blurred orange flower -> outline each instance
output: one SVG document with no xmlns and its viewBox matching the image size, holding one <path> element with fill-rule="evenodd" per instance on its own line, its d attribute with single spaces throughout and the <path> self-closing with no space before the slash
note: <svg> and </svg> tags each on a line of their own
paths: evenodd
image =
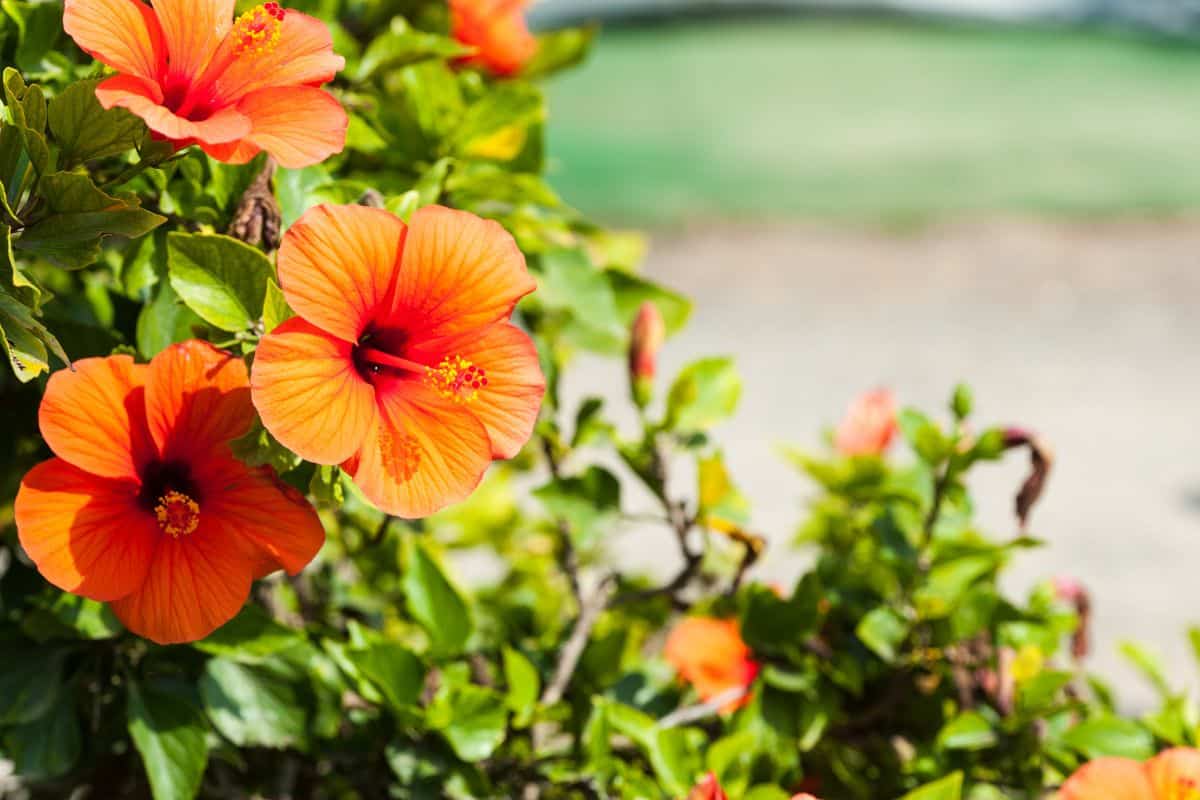
<svg viewBox="0 0 1200 800">
<path fill-rule="evenodd" d="M 452 34 L 462 43 L 475 49 L 476 53 L 463 59 L 463 63 L 482 66 L 498 76 L 508 76 L 519 72 L 537 51 L 537 41 L 527 28 L 523 13 L 527 0 L 450 0 Z"/>
<path fill-rule="evenodd" d="M 689 794 L 687 800 L 728 800 L 728 797 L 720 785 L 716 775 L 710 771 L 692 790 Z"/>
<path fill-rule="evenodd" d="M 123 107 L 142 118 L 155 134 L 181 148 L 195 143 L 216 159 L 230 163 L 246 163 L 264 149 L 285 167 L 301 167 L 318 163 L 343 149 L 349 119 L 338 101 L 319 87 L 344 67 L 344 59 L 334 53 L 328 26 L 312 17 L 269 1 L 233 20 L 235 0 L 155 0 L 152 8 L 139 0 L 65 0 L 63 26 L 80 48 L 119 73 L 103 81 L 95 92 L 104 108 Z"/>
<path fill-rule="evenodd" d="M 46 580 L 68 592 L 108 603 L 129 630 L 162 644 L 199 640 L 233 617 L 247 600 L 252 580 L 282 568 L 295 575 L 318 553 L 325 535 L 315 511 L 297 491 L 284 486 L 270 468 L 251 469 L 232 457 L 228 442 L 247 433 L 254 419 L 245 362 L 197 340 L 169 347 L 144 366 L 126 356 L 86 359 L 51 376 L 40 409 L 40 431 L 56 456 L 26 474 L 14 504 L 20 543 Z"/>
<path fill-rule="evenodd" d="M 846 456 L 882 455 L 890 445 L 897 431 L 897 409 L 894 395 L 888 389 L 877 389 L 863 394 L 853 401 L 835 432 L 835 446 L 838 452 Z"/>
<path fill-rule="evenodd" d="M 760 668 L 759 664 L 751 658 L 750 650 L 742 639 L 736 620 L 722 620 L 700 617 L 690 617 L 680 622 L 669 635 L 665 648 L 665 657 L 676 669 L 684 680 L 691 684 L 701 699 L 707 702 L 735 688 L 748 688 L 756 678 Z M 722 710 L 726 712 L 735 710 L 750 701 L 747 694 L 726 704 Z"/>
<path fill-rule="evenodd" d="M 1200 749 L 1176 748 L 1164 752 L 1143 763 L 1131 759 L 1110 757 L 1097 759 L 1081 767 L 1063 786 L 1059 795 L 1060 800 L 1173 800 L 1190 800 L 1200 796 Z"/>
<path fill-rule="evenodd" d="M 546 385 L 530 337 L 508 321 L 517 301 L 537 287 L 513 238 L 498 224 L 465 212 L 430 205 L 414 213 L 410 226 L 386 211 L 359 206 L 325 206 L 314 207 L 286 233 L 277 259 L 283 294 L 297 314 L 261 340 L 252 371 L 253 400 L 267 429 L 283 444 L 310 462 L 342 465 L 370 501 L 389 514 L 410 518 L 426 516 L 471 494 L 493 459 L 514 457 L 532 433 Z"/>
</svg>

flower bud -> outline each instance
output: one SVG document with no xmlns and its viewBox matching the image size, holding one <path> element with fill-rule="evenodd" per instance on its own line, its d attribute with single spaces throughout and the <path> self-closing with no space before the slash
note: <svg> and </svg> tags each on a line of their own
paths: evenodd
<svg viewBox="0 0 1200 800">
<path fill-rule="evenodd" d="M 629 373 L 634 402 L 643 409 L 651 399 L 657 367 L 657 357 L 666 337 L 665 323 L 657 306 L 653 302 L 647 301 L 642 304 L 632 326 L 629 354 Z"/>
<path fill-rule="evenodd" d="M 852 402 L 835 433 L 835 446 L 838 452 L 847 456 L 882 455 L 890 445 L 898 429 L 896 403 L 892 392 L 886 389 L 877 389 L 862 394 Z"/>
<path fill-rule="evenodd" d="M 710 771 L 692 790 L 688 797 L 688 800 L 728 800 L 728 796 L 723 790 L 715 774 Z"/>
</svg>

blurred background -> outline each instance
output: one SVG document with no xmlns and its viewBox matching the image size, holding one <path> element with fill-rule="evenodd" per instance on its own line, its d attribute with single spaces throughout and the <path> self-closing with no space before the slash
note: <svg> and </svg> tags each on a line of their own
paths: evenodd
<svg viewBox="0 0 1200 800">
<path fill-rule="evenodd" d="M 979 424 L 1014 423 L 1040 431 L 1059 454 L 1047 494 L 1033 514 L 1032 531 L 1049 545 L 1019 558 L 1010 588 L 1017 593 L 1052 575 L 1076 576 L 1094 592 L 1097 670 L 1116 679 L 1128 707 L 1150 698 L 1116 654 L 1119 642 L 1136 638 L 1160 653 L 1177 680 L 1195 678 L 1184 629 L 1200 620 L 1194 597 L 1200 562 L 1200 144 L 1200 6 L 1197 0 L 936 0 L 759 4 L 681 0 L 541 0 L 532 16 L 540 28 L 592 19 L 606 24 L 590 62 L 550 85 L 552 181 L 569 201 L 600 220 L 651 232 L 647 272 L 696 299 L 692 325 L 667 347 L 661 381 L 696 356 L 718 353 L 736 356 L 746 384 L 739 415 L 721 434 L 733 473 L 753 502 L 755 527 L 774 543 L 757 575 L 791 581 L 804 562 L 787 548 L 804 505 L 805 483 L 779 455 L 780 444 L 823 447 L 817 431 L 837 421 L 851 396 L 879 384 L 893 388 L 903 403 L 941 410 L 957 380 L 975 387 Z M 1011 500 L 1028 464 L 1017 454 L 977 479 L 983 522 L 994 533 L 1015 532 Z M 671 571 L 674 546 L 664 532 L 634 530 L 620 546 L 629 562 Z M 624 385 L 622 364 L 588 361 L 574 377 L 578 387 Z"/>
</svg>

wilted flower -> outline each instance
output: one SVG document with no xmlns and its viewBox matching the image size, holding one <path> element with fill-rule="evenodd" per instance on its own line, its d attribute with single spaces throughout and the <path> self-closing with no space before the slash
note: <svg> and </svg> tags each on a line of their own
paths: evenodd
<svg viewBox="0 0 1200 800">
<path fill-rule="evenodd" d="M 497 75 L 506 76 L 518 73 L 537 52 L 537 40 L 528 30 L 523 11 L 528 0 L 450 0 L 451 24 L 453 35 L 461 42 L 474 48 L 476 53 L 464 59 L 464 63 L 480 65 Z"/>
<path fill-rule="evenodd" d="M 244 164 L 265 149 L 284 167 L 303 167 L 320 162 L 343 149 L 349 119 L 337 99 L 319 87 L 344 67 L 344 59 L 333 52 L 331 34 L 323 21 L 268 1 L 233 20 L 235 0 L 155 0 L 152 8 L 137 0 L 65 0 L 63 27 L 79 47 L 119 73 L 99 84 L 95 94 L 105 108 L 122 107 L 141 117 L 154 133 L 181 148 L 195 143 L 219 161 Z"/>
<path fill-rule="evenodd" d="M 752 659 L 750 651 L 741 636 L 738 624 L 735 620 L 722 620 L 700 617 L 689 617 L 678 624 L 668 637 L 665 649 L 665 657 L 676 669 L 684 680 L 691 684 L 701 699 L 707 702 L 738 688 L 748 689 L 758 675 L 760 665 Z M 748 693 L 729 701 L 721 710 L 728 712 L 734 710 L 748 702 Z"/>
<path fill-rule="evenodd" d="M 244 361 L 196 340 L 168 347 L 147 365 L 135 365 L 129 356 L 85 359 L 51 377 L 40 410 L 40 431 L 56 455 L 24 476 L 14 507 L 20 542 L 44 578 L 63 590 L 110 604 L 117 617 L 133 632 L 163 644 L 199 640 L 233 617 L 247 600 L 252 580 L 281 568 L 295 575 L 318 553 L 325 535 L 315 511 L 299 493 L 281 483 L 270 467 L 252 469 L 232 457 L 228 442 L 247 433 L 254 419 Z"/>
<path fill-rule="evenodd" d="M 838 452 L 846 456 L 882 455 L 890 445 L 897 431 L 897 406 L 892 392 L 886 389 L 878 389 L 865 393 L 854 400 L 849 407 L 845 416 L 835 431 L 835 446 Z"/>
<path fill-rule="evenodd" d="M 1097 759 L 1081 767 L 1063 786 L 1059 795 L 1059 800 L 1192 800 L 1200 796 L 1200 749 L 1176 748 L 1164 752 L 1144 763 L 1127 758 L 1109 757 Z"/>
</svg>

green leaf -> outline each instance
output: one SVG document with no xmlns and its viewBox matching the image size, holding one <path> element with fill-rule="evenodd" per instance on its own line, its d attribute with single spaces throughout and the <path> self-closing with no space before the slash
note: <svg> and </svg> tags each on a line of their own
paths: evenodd
<svg viewBox="0 0 1200 800">
<path fill-rule="evenodd" d="M 456 152 L 463 155 L 471 155 L 473 150 L 480 147 L 485 140 L 514 128 L 521 130 L 543 119 L 545 114 L 543 98 L 540 90 L 530 84 L 516 82 L 499 85 L 483 95 L 473 104 L 467 108 L 460 125 L 455 132 L 454 147 Z"/>
<path fill-rule="evenodd" d="M 1163 700 L 1173 695 L 1160 658 L 1143 647 L 1133 642 L 1126 641 L 1119 644 L 1119 651 L 1124 658 L 1138 670 L 1141 674 L 1155 689 Z"/>
<path fill-rule="evenodd" d="M 705 431 L 733 414 L 741 395 L 742 383 L 730 358 L 707 358 L 695 362 L 685 368 L 676 379 L 668 395 L 666 426 L 678 432 Z"/>
<path fill-rule="evenodd" d="M 259 317 L 259 310 L 264 308 L 268 283 L 273 273 L 271 263 L 262 252 L 236 239 L 221 235 L 172 232 L 168 238 L 168 261 L 171 284 L 183 301 L 205 321 L 225 331 L 238 332 L 250 329 Z"/>
<path fill-rule="evenodd" d="M 0 726 L 21 724 L 33 721 L 46 714 L 57 700 L 62 682 L 63 662 L 66 654 L 62 649 L 45 647 L 33 648 L 14 647 L 8 644 L 4 659 L 0 661 Z"/>
<path fill-rule="evenodd" d="M 203 327 L 204 323 L 191 309 L 184 305 L 168 281 L 160 281 L 152 302 L 145 305 L 139 315 L 136 330 L 137 348 L 144 358 L 149 359 L 173 344 L 195 336 L 194 328 Z"/>
<path fill-rule="evenodd" d="M 643 303 L 648 301 L 654 303 L 662 316 L 668 335 L 674 335 L 685 327 L 691 315 L 693 306 L 690 300 L 684 296 L 636 275 L 618 270 L 610 269 L 605 273 L 610 283 L 615 299 L 618 315 L 624 327 L 629 328 Z"/>
<path fill-rule="evenodd" d="M 14 243 L 17 248 L 29 251 L 61 267 L 75 269 L 90 265 L 98 259 L 102 240 L 113 235 L 135 238 L 145 235 L 166 221 L 164 217 L 139 207 L 134 199 L 109 195 L 100 189 L 85 174 L 60 172 L 44 176 L 40 183 L 40 191 L 46 200 L 49 214 L 25 229 Z"/>
<path fill-rule="evenodd" d="M 507 689 L 506 704 L 514 715 L 513 726 L 519 728 L 527 727 L 532 720 L 541 689 L 540 677 L 535 667 L 525 656 L 515 649 L 506 646 L 503 650 L 503 667 Z"/>
<path fill-rule="evenodd" d="M 804 593 L 797 593 L 789 598 L 780 598 L 769 586 L 755 585 L 747 588 L 747 601 L 741 622 L 742 634 L 748 645 L 756 652 L 768 654 L 799 652 L 805 638 L 814 633 L 819 616 L 815 606 Z"/>
<path fill-rule="evenodd" d="M 972 412 L 974 403 L 972 391 L 968 385 L 964 383 L 960 383 L 956 387 L 952 396 L 950 407 L 956 419 L 963 420 L 970 416 Z"/>
<path fill-rule="evenodd" d="M 856 635 L 868 648 L 887 663 L 894 662 L 898 654 L 898 649 L 907 638 L 910 628 L 908 621 L 890 607 L 881 606 L 874 609 L 861 619 L 856 629 Z"/>
<path fill-rule="evenodd" d="M 533 495 L 538 498 L 552 516 L 564 520 L 570 528 L 574 536 L 585 544 L 596 536 L 605 528 L 605 523 L 620 511 L 621 489 L 619 480 L 609 471 L 597 466 L 592 466 L 579 476 L 554 479 L 533 491 Z"/>
<path fill-rule="evenodd" d="M 283 322 L 292 317 L 294 313 L 289 306 L 281 289 L 273 279 L 268 278 L 266 286 L 262 315 L 264 333 L 270 333 Z"/>
<path fill-rule="evenodd" d="M 569 68 L 581 62 L 586 56 L 596 35 L 598 28 L 594 25 L 584 27 L 568 28 L 538 35 L 538 46 L 535 56 L 526 66 L 522 73 L 523 78 L 543 77 Z"/>
<path fill-rule="evenodd" d="M 306 639 L 302 631 L 283 625 L 272 618 L 258 605 L 246 605 L 238 615 L 202 640 L 195 642 L 192 646 L 203 652 L 232 659 L 245 663 L 257 663 L 269 656 L 305 643 Z"/>
<path fill-rule="evenodd" d="M 900 800 L 960 800 L 962 796 L 963 776 L 962 772 L 955 772 L 943 778 L 918 788 L 904 795 Z"/>
<path fill-rule="evenodd" d="M 59 146 L 64 164 L 68 165 L 124 153 L 136 147 L 145 136 L 146 128 L 141 119 L 126 110 L 118 108 L 105 110 L 96 97 L 96 89 L 101 79 L 74 82 L 50 102 L 48 109 L 48 124 Z"/>
<path fill-rule="evenodd" d="M 208 761 L 206 734 L 208 726 L 201 711 L 181 692 L 171 689 L 132 682 L 128 685 L 127 708 L 128 730 L 142 759 L 155 800 L 185 800 L 196 796 Z"/>
<path fill-rule="evenodd" d="M 1064 744 L 1091 759 L 1107 756 L 1118 756 L 1141 760 L 1148 758 L 1155 753 L 1154 737 L 1139 724 L 1133 721 L 1113 716 L 1101 716 L 1082 722 L 1065 733 L 1062 738 Z"/>
<path fill-rule="evenodd" d="M 419 701 L 424 682 L 425 670 L 420 660 L 409 650 L 401 645 L 390 642 L 375 642 L 361 650 L 349 650 L 345 653 L 353 662 L 358 671 L 380 692 L 390 707 L 397 711 L 414 707 Z"/>
<path fill-rule="evenodd" d="M 990 748 L 998 742 L 998 738 L 989 721 L 979 713 L 974 711 L 964 711 L 944 726 L 938 735 L 938 742 L 941 747 L 950 750 L 980 750 Z"/>
<path fill-rule="evenodd" d="M 927 464 L 939 464 L 945 459 L 949 452 L 950 443 L 935 423 L 922 413 L 914 409 L 903 409 L 898 416 L 898 425 L 905 438 L 916 453 Z"/>
<path fill-rule="evenodd" d="M 440 732 L 460 759 L 469 763 L 475 763 L 491 756 L 504 740 L 507 726 L 507 710 L 503 698 L 494 690 L 469 684 L 442 686 L 428 711 L 427 721 L 430 727 Z"/>
<path fill-rule="evenodd" d="M 435 649 L 444 653 L 457 653 L 463 650 L 474 629 L 473 615 L 462 595 L 446 576 L 438 562 L 429 552 L 423 542 L 413 535 L 404 537 L 404 565 L 402 584 L 408 609 L 414 618 L 424 627 Z"/>
<path fill-rule="evenodd" d="M 540 262 L 541 273 L 536 297 L 543 307 L 568 313 L 584 332 L 599 340 L 586 343 L 595 346 L 591 349 L 607 347 L 620 351 L 628 335 L 626 325 L 618 311 L 613 290 L 606 273 L 594 267 L 583 252 L 578 250 L 556 250 L 542 255 Z"/>
<path fill-rule="evenodd" d="M 938 564 L 930 570 L 927 581 L 914 594 L 914 602 L 922 617 L 928 619 L 944 617 L 955 608 L 972 585 L 997 567 L 997 555 L 971 555 Z"/>
<path fill-rule="evenodd" d="M 217 730 L 239 747 L 257 746 L 283 748 L 301 745 L 306 733 L 306 717 L 300 694 L 292 684 L 260 667 L 246 666 L 225 658 L 214 658 L 207 662 L 199 687 L 205 710 Z"/>
<path fill-rule="evenodd" d="M 654 719 L 635 709 L 619 703 L 610 702 L 605 705 L 607 719 L 613 729 L 631 739 L 644 753 L 662 784 L 672 796 L 684 796 L 689 792 L 694 778 L 701 766 L 700 756 L 689 747 L 687 728 L 660 729 Z"/>
<path fill-rule="evenodd" d="M 431 59 L 446 59 L 469 54 L 471 50 L 454 39 L 436 34 L 412 29 L 402 17 L 394 17 L 389 30 L 374 39 L 368 46 L 359 63 L 354 80 L 360 82 L 366 81 L 376 74 Z"/>
<path fill-rule="evenodd" d="M 57 596 L 47 609 L 58 622 L 75 633 L 82 639 L 97 640 L 112 638 L 124 630 L 109 605 L 75 595 L 63 593 Z"/>
<path fill-rule="evenodd" d="M 698 460 L 697 466 L 699 515 L 703 518 L 714 518 L 741 525 L 748 523 L 750 515 L 750 504 L 748 499 L 733 483 L 724 462 L 723 453 L 718 452 Z"/>
<path fill-rule="evenodd" d="M 14 762 L 16 774 L 27 780 L 35 781 L 51 779 L 67 773 L 74 765 L 80 754 L 82 741 L 79 721 L 75 710 L 73 697 L 62 693 L 47 713 L 32 721 L 9 729 L 4 737 L 6 755 Z"/>
<path fill-rule="evenodd" d="M 1194 657 L 1198 665 L 1200 665 L 1200 626 L 1189 628 L 1188 635 Z"/>
<path fill-rule="evenodd" d="M 302 463 L 302 459 L 278 442 L 259 422 L 244 436 L 230 443 L 234 456 L 252 467 L 269 465 L 278 473 L 282 475 L 296 468 Z"/>
</svg>

